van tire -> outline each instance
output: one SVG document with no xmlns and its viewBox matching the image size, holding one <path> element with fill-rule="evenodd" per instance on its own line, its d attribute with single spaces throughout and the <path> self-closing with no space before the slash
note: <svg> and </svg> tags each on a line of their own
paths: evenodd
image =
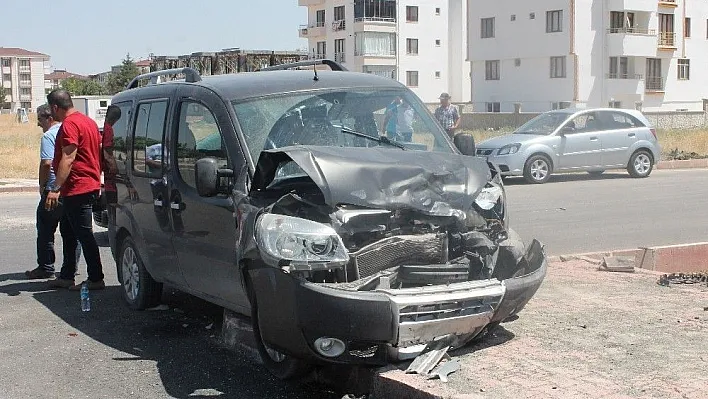
<svg viewBox="0 0 708 399">
<path fill-rule="evenodd" d="M 131 237 L 127 236 L 122 241 L 117 264 L 117 272 L 122 294 L 129 307 L 135 310 L 141 310 L 155 306 L 160 303 L 163 285 L 155 281 L 145 267 L 143 262 L 139 254 L 137 247 Z"/>
</svg>

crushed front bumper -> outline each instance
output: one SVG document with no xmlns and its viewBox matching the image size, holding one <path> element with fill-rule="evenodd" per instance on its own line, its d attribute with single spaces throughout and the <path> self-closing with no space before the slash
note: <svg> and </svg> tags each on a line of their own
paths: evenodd
<svg viewBox="0 0 708 399">
<path fill-rule="evenodd" d="M 377 365 L 413 358 L 421 352 L 426 344 L 438 337 L 452 335 L 457 338 L 454 347 L 460 347 L 472 339 L 491 323 L 499 322 L 521 311 L 537 291 L 546 275 L 547 261 L 541 244 L 534 240 L 524 255 L 525 269 L 521 275 L 500 281 L 495 279 L 412 288 L 366 291 L 351 291 L 297 279 L 275 268 L 265 267 L 251 269 L 249 273 L 258 302 L 261 334 L 269 346 L 294 356 L 316 362 L 326 362 Z M 321 337 L 337 338 L 347 344 L 344 353 L 334 358 L 322 357 L 314 347 L 314 341 Z"/>
</svg>

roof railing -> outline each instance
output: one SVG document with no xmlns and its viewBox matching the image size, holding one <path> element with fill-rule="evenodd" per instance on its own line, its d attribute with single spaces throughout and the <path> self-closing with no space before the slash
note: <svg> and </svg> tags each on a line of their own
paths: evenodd
<svg viewBox="0 0 708 399">
<path fill-rule="evenodd" d="M 137 87 L 138 81 L 145 79 L 151 79 L 151 84 L 155 84 L 159 83 L 159 77 L 170 75 L 185 74 L 185 82 L 192 83 L 201 81 L 202 79 L 198 71 L 189 67 L 185 67 L 183 68 L 178 68 L 156 71 L 147 73 L 136 76 L 126 87 L 127 90 Z"/>
<path fill-rule="evenodd" d="M 308 60 L 271 66 L 260 69 L 257 71 L 266 71 L 285 70 L 294 68 L 310 66 L 319 65 L 325 65 L 329 66 L 331 70 L 336 71 L 348 71 L 343 65 L 339 63 L 329 59 L 318 59 L 314 60 Z"/>
</svg>

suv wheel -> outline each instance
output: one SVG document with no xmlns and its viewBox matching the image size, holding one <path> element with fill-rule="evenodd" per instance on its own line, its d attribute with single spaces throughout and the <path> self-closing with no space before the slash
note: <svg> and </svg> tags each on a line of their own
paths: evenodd
<svg viewBox="0 0 708 399">
<path fill-rule="evenodd" d="M 158 304 L 161 298 L 162 290 L 162 284 L 155 281 L 146 269 L 138 253 L 137 247 L 131 237 L 126 237 L 123 241 L 117 266 L 118 278 L 121 284 L 123 296 L 130 307 L 136 310 L 140 310 L 154 306 Z"/>
<path fill-rule="evenodd" d="M 551 166 L 551 162 L 547 156 L 543 155 L 535 155 L 527 159 L 524 170 L 524 177 L 529 183 L 540 184 L 547 182 L 551 175 L 552 170 Z"/>
<path fill-rule="evenodd" d="M 653 168 L 653 159 L 651 154 L 647 150 L 641 149 L 633 154 L 630 159 L 627 169 L 630 175 L 635 178 L 639 178 L 648 177 L 651 172 Z"/>
<path fill-rule="evenodd" d="M 289 380 L 298 378 L 304 376 L 309 373 L 311 369 L 311 365 L 302 360 L 283 353 L 267 345 L 264 341 L 260 331 L 260 322 L 256 298 L 251 289 L 252 326 L 257 349 L 264 365 L 272 375 L 281 380 Z"/>
</svg>

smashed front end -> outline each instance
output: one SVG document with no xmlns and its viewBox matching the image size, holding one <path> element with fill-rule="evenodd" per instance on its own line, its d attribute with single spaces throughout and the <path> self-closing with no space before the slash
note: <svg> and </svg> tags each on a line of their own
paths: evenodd
<svg viewBox="0 0 708 399">
<path fill-rule="evenodd" d="M 458 155 L 350 148 L 301 147 L 263 152 L 253 184 L 252 200 L 264 204 L 255 220 L 251 266 L 248 272 L 259 304 L 261 335 L 273 347 L 299 358 L 343 363 L 378 364 L 416 357 L 431 340 L 451 336 L 454 348 L 463 346 L 490 325 L 519 313 L 543 282 L 546 271 L 546 260 L 542 245 L 534 239 L 527 249 L 517 235 L 507 227 L 504 190 L 499 175 L 480 159 Z"/>
</svg>

